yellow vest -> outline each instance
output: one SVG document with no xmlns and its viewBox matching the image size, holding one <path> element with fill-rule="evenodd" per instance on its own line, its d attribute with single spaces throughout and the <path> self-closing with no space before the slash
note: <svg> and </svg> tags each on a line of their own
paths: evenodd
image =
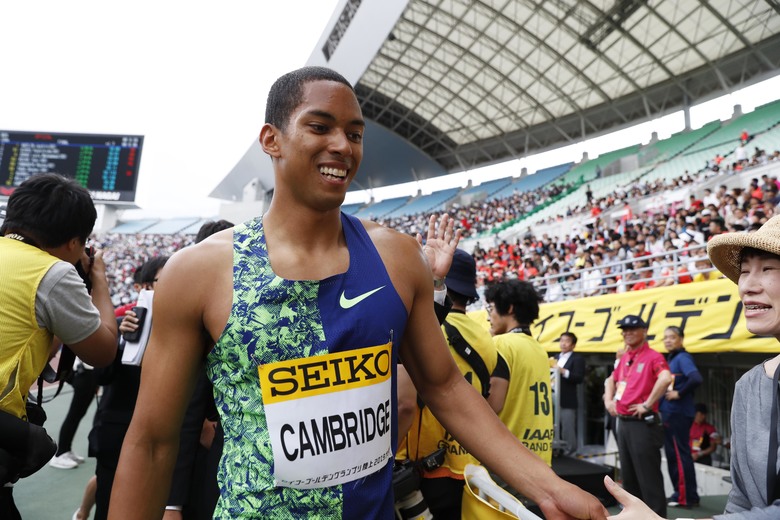
<svg viewBox="0 0 780 520">
<path fill-rule="evenodd" d="M 49 331 L 38 326 L 35 311 L 36 292 L 43 277 L 59 259 L 38 248 L 16 240 L 2 237 L 0 241 L 0 409 L 15 416 L 26 420 L 25 404 L 29 390 L 47 363 L 53 335 Z"/>
<path fill-rule="evenodd" d="M 535 339 L 523 333 L 508 333 L 493 337 L 497 350 L 507 363 L 510 374 L 510 380 L 504 405 L 499 417 L 506 426 L 532 451 L 542 458 L 547 464 L 551 466 L 553 434 L 553 399 L 548 357 L 547 353 Z"/>
<path fill-rule="evenodd" d="M 445 448 L 446 452 L 444 464 L 439 469 L 432 472 L 425 472 L 423 476 L 431 478 L 445 477 L 462 479 L 466 464 L 480 464 L 445 429 L 432 414 L 429 408 L 425 407 L 421 411 L 418 409 L 406 440 L 408 444 L 402 444 L 399 455 L 403 455 L 403 448 L 408 446 L 408 457 L 413 460 L 422 459 L 438 449 Z M 457 329 L 472 348 L 478 352 L 490 374 L 497 364 L 497 353 L 490 335 L 478 322 L 461 313 L 451 312 L 445 320 Z M 478 391 L 482 392 L 481 383 L 469 363 L 450 346 L 450 351 L 460 371 Z"/>
</svg>

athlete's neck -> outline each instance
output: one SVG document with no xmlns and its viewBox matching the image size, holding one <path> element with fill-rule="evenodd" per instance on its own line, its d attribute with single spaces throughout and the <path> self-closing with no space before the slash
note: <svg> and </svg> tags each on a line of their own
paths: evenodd
<svg viewBox="0 0 780 520">
<path fill-rule="evenodd" d="M 326 250 L 344 242 L 340 214 L 340 208 L 324 212 L 317 211 L 305 208 L 286 208 L 272 202 L 268 210 L 263 216 L 263 225 L 266 235 L 284 241 L 289 244 L 300 244 L 308 250 Z"/>
<path fill-rule="evenodd" d="M 263 227 L 270 262 L 274 273 L 283 278 L 294 280 L 321 280 L 334 275 L 346 272 L 349 266 L 349 253 L 347 249 L 339 214 L 331 215 L 323 215 L 319 218 L 315 218 L 309 213 L 302 211 L 295 215 L 279 212 L 274 212 L 270 210 L 263 218 Z"/>
</svg>

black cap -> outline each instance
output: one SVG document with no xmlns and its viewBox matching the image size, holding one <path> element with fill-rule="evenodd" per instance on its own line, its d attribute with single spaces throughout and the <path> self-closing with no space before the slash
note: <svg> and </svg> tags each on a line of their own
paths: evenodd
<svg viewBox="0 0 780 520">
<path fill-rule="evenodd" d="M 647 327 L 646 323 L 638 316 L 634 315 L 627 315 L 620 320 L 619 320 L 617 324 L 618 328 L 624 329 L 626 328 L 630 329 L 635 328 L 639 328 L 646 329 Z"/>
<path fill-rule="evenodd" d="M 451 266 L 445 279 L 445 282 L 448 289 L 467 297 L 477 299 L 478 295 L 476 288 L 476 264 L 473 256 L 461 249 L 456 249 L 453 258 Z"/>
</svg>

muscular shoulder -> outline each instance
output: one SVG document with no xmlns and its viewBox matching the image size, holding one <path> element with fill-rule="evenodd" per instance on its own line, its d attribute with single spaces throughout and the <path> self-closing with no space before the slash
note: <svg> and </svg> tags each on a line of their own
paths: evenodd
<svg viewBox="0 0 780 520">
<path fill-rule="evenodd" d="M 166 292 L 173 291 L 180 294 L 187 294 L 193 297 L 200 292 L 207 294 L 214 289 L 214 283 L 220 280 L 224 276 L 232 276 L 232 228 L 218 233 L 197 244 L 185 248 L 179 251 L 172 256 L 161 275 L 158 289 L 162 289 Z"/>
<path fill-rule="evenodd" d="M 419 252 L 419 245 L 415 239 L 409 235 L 403 234 L 397 231 L 368 220 L 360 220 L 369 235 L 372 241 L 381 254 L 387 249 L 403 248 L 400 252 L 407 252 L 406 249 L 410 251 Z"/>
<path fill-rule="evenodd" d="M 432 289 L 426 283 L 432 283 L 429 269 L 420 247 L 415 238 L 398 232 L 370 221 L 361 221 L 378 252 L 395 287 L 408 307 L 416 291 Z"/>
<path fill-rule="evenodd" d="M 378 224 L 374 222 L 362 220 L 361 222 L 364 226 L 368 234 L 383 260 L 388 269 L 395 269 L 399 267 L 410 267 L 416 271 L 423 265 L 427 265 L 423 256 L 421 248 L 414 237 L 400 233 L 394 230 Z"/>
</svg>

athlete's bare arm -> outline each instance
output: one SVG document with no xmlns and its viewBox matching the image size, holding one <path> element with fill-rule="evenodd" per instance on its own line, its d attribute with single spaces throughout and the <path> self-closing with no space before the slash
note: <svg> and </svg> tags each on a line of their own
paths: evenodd
<svg viewBox="0 0 780 520">
<path fill-rule="evenodd" d="M 225 327 L 232 300 L 232 229 L 217 234 L 201 243 L 178 252 L 169 261 L 155 289 L 152 333 L 143 361 L 140 390 L 132 421 L 124 442 L 110 502 L 109 519 L 149 519 L 162 517 L 177 453 L 181 422 L 199 370 L 206 354 Z"/>
<path fill-rule="evenodd" d="M 605 518 L 607 512 L 595 497 L 558 478 L 542 460 L 525 448 L 513 434 L 504 426 L 484 399 L 462 376 L 450 354 L 433 310 L 431 274 L 419 245 L 413 239 L 385 229 L 378 229 L 365 224 L 384 261 L 396 289 L 409 310 L 409 318 L 401 347 L 401 354 L 406 368 L 422 398 L 445 427 L 474 455 L 513 486 L 538 504 L 549 519 L 568 518 Z"/>
</svg>

